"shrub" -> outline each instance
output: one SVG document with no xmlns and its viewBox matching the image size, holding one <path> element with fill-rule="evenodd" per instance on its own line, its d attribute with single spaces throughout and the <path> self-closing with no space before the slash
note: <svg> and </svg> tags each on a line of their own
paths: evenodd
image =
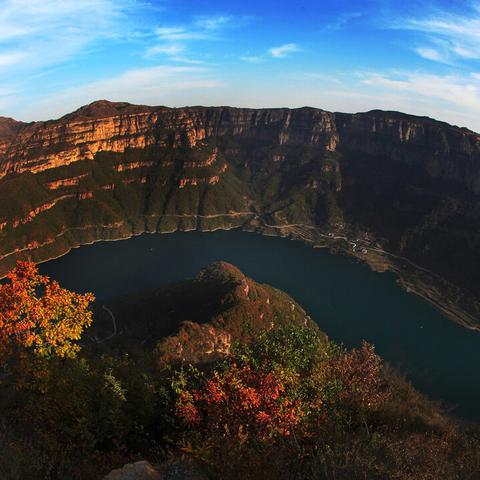
<svg viewBox="0 0 480 480">
<path fill-rule="evenodd" d="M 189 425 L 197 428 L 201 427 L 209 436 L 236 437 L 242 442 L 249 439 L 264 440 L 278 436 L 288 436 L 301 421 L 302 413 L 298 403 L 288 398 L 286 382 L 279 375 L 272 372 L 267 373 L 255 370 L 249 366 L 240 366 L 232 362 L 230 367 L 224 372 L 215 371 L 210 379 L 205 382 L 200 389 L 190 391 L 182 390 L 179 394 L 177 402 L 177 415 Z"/>
<path fill-rule="evenodd" d="M 74 293 L 61 287 L 58 283 L 45 276 L 40 275 L 35 264 L 28 262 L 18 262 L 16 267 L 7 276 L 8 282 L 0 286 L 0 361 L 6 362 L 8 358 L 17 353 L 29 350 L 40 356 L 74 357 L 80 348 L 77 343 L 84 329 L 92 323 L 92 314 L 88 307 L 94 299 L 93 295 L 89 293 L 83 294 Z"/>
</svg>

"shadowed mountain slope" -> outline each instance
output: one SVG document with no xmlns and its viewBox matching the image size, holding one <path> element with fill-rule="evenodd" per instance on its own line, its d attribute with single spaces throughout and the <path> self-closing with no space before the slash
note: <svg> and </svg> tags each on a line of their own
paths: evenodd
<svg viewBox="0 0 480 480">
<path fill-rule="evenodd" d="M 428 118 L 378 110 L 356 114 L 333 113 L 313 108 L 259 110 L 222 107 L 195 107 L 171 109 L 97 101 L 57 120 L 25 124 L 6 119 L 0 121 L 0 272 L 5 273 L 19 257 L 40 261 L 63 254 L 73 247 L 96 240 L 125 238 L 138 233 L 238 228 L 293 237 L 355 256 L 378 270 L 392 270 L 398 273 L 404 286 L 436 304 L 446 315 L 469 327 L 477 327 L 480 316 L 480 201 L 480 136 L 476 133 Z"/>
</svg>

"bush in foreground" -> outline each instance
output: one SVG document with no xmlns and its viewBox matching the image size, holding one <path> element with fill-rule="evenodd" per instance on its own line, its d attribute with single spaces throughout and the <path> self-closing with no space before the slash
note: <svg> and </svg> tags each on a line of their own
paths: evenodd
<svg viewBox="0 0 480 480">
<path fill-rule="evenodd" d="M 234 346 L 223 358 L 201 364 L 171 364 L 160 362 L 154 346 L 121 354 L 101 349 L 97 343 L 92 349 L 81 332 L 92 322 L 89 306 L 94 296 L 71 293 L 37 272 L 34 264 L 19 264 L 0 288 L 0 334 L 2 358 L 0 384 L 0 470 L 2 480 L 75 479 L 100 478 L 114 467 L 143 457 L 155 463 L 187 457 L 212 479 L 333 479 L 463 480 L 480 478 L 480 433 L 472 427 L 468 432 L 445 415 L 437 405 L 426 399 L 384 364 L 371 345 L 365 343 L 350 352 L 329 341 L 313 328 L 282 322 L 255 336 L 251 342 Z"/>
</svg>

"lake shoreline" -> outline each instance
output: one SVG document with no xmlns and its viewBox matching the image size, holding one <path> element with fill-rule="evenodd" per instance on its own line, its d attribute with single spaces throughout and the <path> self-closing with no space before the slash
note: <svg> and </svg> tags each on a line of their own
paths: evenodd
<svg viewBox="0 0 480 480">
<path fill-rule="evenodd" d="M 397 282 L 402 289 L 423 299 L 433 306 L 448 319 L 472 331 L 480 331 L 480 320 L 464 309 L 458 306 L 436 285 L 432 279 L 439 276 L 414 264 L 408 260 L 383 250 L 369 247 L 368 254 L 363 255 L 351 249 L 348 238 L 344 236 L 333 238 L 311 225 L 269 225 L 254 212 L 235 212 L 210 216 L 194 215 L 186 215 L 158 216 L 159 220 L 165 218 L 171 218 L 195 220 L 195 224 L 184 225 L 180 222 L 168 229 L 137 229 L 126 222 L 119 222 L 109 225 L 90 225 L 65 229 L 55 236 L 53 240 L 32 248 L 19 249 L 0 256 L 0 262 L 11 256 L 22 257 L 26 260 L 31 260 L 38 264 L 44 263 L 65 256 L 73 250 L 83 246 L 103 242 L 126 240 L 146 234 L 167 234 L 196 231 L 206 233 L 220 231 L 240 230 L 265 236 L 287 238 L 301 242 L 313 248 L 327 248 L 331 254 L 341 254 L 367 265 L 375 272 L 391 271 L 397 276 Z M 217 225 L 209 227 L 198 223 L 210 219 L 238 219 L 243 217 L 250 217 L 247 222 Z M 420 281 L 415 275 L 420 271 L 430 276 L 432 280 L 431 284 Z M 392 262 L 389 258 L 396 258 L 409 263 L 409 268 L 403 268 L 398 263 Z M 58 239 L 68 235 L 72 236 L 69 243 L 62 247 Z M 86 234 L 86 238 L 76 239 L 74 233 L 82 232 Z M 4 274 L 0 279 L 5 278 Z"/>
</svg>

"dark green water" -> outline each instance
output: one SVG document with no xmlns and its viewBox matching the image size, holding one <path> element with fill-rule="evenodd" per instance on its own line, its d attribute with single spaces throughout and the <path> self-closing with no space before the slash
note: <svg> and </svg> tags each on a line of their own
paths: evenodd
<svg viewBox="0 0 480 480">
<path fill-rule="evenodd" d="M 224 260 L 232 263 L 257 281 L 270 284 L 287 292 L 299 302 L 331 338 L 348 346 L 356 346 L 364 339 L 376 345 L 377 352 L 406 375 L 419 390 L 434 398 L 443 400 L 455 407 L 455 413 L 472 418 L 480 418 L 480 333 L 470 331 L 449 321 L 426 302 L 411 294 L 406 293 L 396 284 L 394 275 L 374 273 L 367 267 L 341 256 L 334 256 L 323 250 L 313 249 L 299 242 L 236 231 L 208 233 L 193 232 L 158 235 L 145 235 L 120 242 L 104 242 L 79 248 L 65 256 L 41 265 L 42 272 L 52 275 L 66 287 L 78 291 L 92 291 L 101 302 L 114 295 L 137 291 L 194 276 L 199 269 L 214 261 Z"/>
</svg>

